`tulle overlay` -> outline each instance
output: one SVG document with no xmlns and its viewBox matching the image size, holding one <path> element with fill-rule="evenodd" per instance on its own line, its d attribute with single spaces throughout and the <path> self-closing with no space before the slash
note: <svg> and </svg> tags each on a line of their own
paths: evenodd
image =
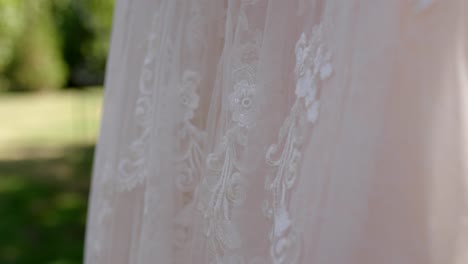
<svg viewBox="0 0 468 264">
<path fill-rule="evenodd" d="M 463 0 L 163 0 L 117 0 L 111 49 L 108 64 L 102 124 L 95 159 L 87 229 L 85 264 L 147 263 L 176 264 L 432 264 L 468 264 L 468 140 L 468 2 Z"/>
</svg>

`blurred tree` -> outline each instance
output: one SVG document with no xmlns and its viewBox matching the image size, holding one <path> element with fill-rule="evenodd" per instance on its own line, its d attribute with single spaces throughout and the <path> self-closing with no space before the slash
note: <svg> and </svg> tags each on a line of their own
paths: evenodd
<svg viewBox="0 0 468 264">
<path fill-rule="evenodd" d="M 69 86 L 81 86 L 102 84 L 103 81 L 111 28 L 114 0 L 54 0 L 54 14 L 63 38 L 63 55 L 69 67 L 70 71 Z"/>
<path fill-rule="evenodd" d="M 114 0 L 0 0 L 0 90 L 6 87 L 12 90 L 35 90 L 52 89 L 67 86 L 75 87 L 93 85 L 101 85 L 103 81 L 112 20 Z"/>
<path fill-rule="evenodd" d="M 6 68 L 12 60 L 14 52 L 14 48 L 17 41 L 24 27 L 25 18 L 24 13 L 24 6 L 23 1 L 17 0 L 0 0 L 0 88 L 4 88 L 9 86 L 9 80 L 5 77 L 4 73 Z"/>
<path fill-rule="evenodd" d="M 0 0 L 0 65 L 0 72 L 8 64 L 11 59 L 13 52 L 15 42 L 18 38 L 24 26 L 24 8 L 23 1 L 17 0 Z"/>
<path fill-rule="evenodd" d="M 67 71 L 66 66 L 60 51 L 60 40 L 53 19 L 50 12 L 51 8 L 50 1 L 46 0 L 23 1 L 17 0 L 23 3 L 24 27 L 22 33 L 16 41 L 12 59 L 9 66 L 6 70 L 6 76 L 10 78 L 12 84 L 10 88 L 16 90 L 39 90 L 62 88 L 67 78 Z"/>
</svg>

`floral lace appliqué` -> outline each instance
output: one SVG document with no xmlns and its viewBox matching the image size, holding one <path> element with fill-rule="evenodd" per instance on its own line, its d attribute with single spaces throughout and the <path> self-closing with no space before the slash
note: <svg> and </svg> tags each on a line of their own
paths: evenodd
<svg viewBox="0 0 468 264">
<path fill-rule="evenodd" d="M 239 126 L 248 128 L 253 125 L 254 121 L 254 115 L 253 113 L 254 109 L 252 103 L 253 98 L 256 92 L 255 85 L 250 83 L 246 80 L 242 80 L 234 85 L 234 91 L 229 97 L 230 109 L 232 113 L 232 118 Z"/>
<path fill-rule="evenodd" d="M 320 105 L 318 98 L 318 91 L 320 84 L 331 76 L 333 72 L 333 68 L 330 62 L 331 58 L 331 54 L 320 41 L 321 27 L 315 29 L 310 40 L 308 42 L 304 33 L 303 33 L 296 45 L 296 65 L 295 69 L 296 79 L 297 80 L 295 93 L 298 99 L 303 99 L 307 112 L 307 117 L 308 121 L 315 123 L 318 117 Z"/>
<path fill-rule="evenodd" d="M 176 125 L 176 142 L 175 146 L 177 155 L 176 166 L 175 186 L 177 191 L 176 202 L 179 209 L 175 213 L 174 219 L 175 225 L 174 251 L 175 253 L 174 264 L 187 262 L 179 252 L 187 251 L 193 234 L 193 224 L 191 221 L 191 217 L 194 211 L 194 200 L 195 190 L 200 182 L 202 169 L 205 159 L 204 145 L 206 136 L 204 131 L 198 127 L 194 121 L 196 116 L 200 101 L 199 92 L 202 79 L 199 69 L 200 57 L 206 44 L 206 37 L 205 24 L 207 21 L 203 13 L 209 3 L 204 0 L 195 0 L 186 3 L 190 5 L 188 22 L 185 29 L 184 34 L 185 41 L 182 49 L 187 51 L 187 62 L 193 64 L 193 66 L 184 70 L 178 88 L 178 102 L 177 107 L 182 110 Z"/>
<path fill-rule="evenodd" d="M 139 80 L 138 95 L 135 108 L 133 113 L 135 118 L 136 125 L 136 129 L 133 140 L 127 148 L 124 155 L 120 160 L 118 166 L 118 190 L 131 190 L 137 185 L 144 182 L 148 173 L 148 162 L 146 158 L 148 156 L 150 135 L 152 124 L 152 120 L 151 116 L 154 110 L 154 106 L 152 101 L 154 92 L 153 85 L 154 77 L 154 68 L 156 64 L 155 55 L 156 46 L 158 43 L 157 35 L 155 34 L 157 25 L 158 16 L 156 13 L 152 26 L 146 55 L 143 64 L 142 72 Z"/>
<path fill-rule="evenodd" d="M 199 97 L 197 93 L 197 88 L 200 82 L 200 75 L 193 71 L 188 70 L 184 72 L 183 77 L 182 83 L 180 87 L 179 93 L 179 97 L 181 105 L 185 109 L 184 121 L 189 121 L 194 117 L 194 112 L 198 107 L 199 101 Z"/>
<path fill-rule="evenodd" d="M 252 30 L 247 19 L 246 8 L 259 2 L 258 0 L 244 0 L 241 4 L 238 19 L 238 36 L 241 40 L 235 43 L 234 53 L 230 57 L 232 89 L 227 97 L 227 109 L 230 119 L 227 129 L 221 140 L 212 153 L 207 156 L 207 166 L 208 174 L 204 181 L 203 189 L 206 195 L 202 195 L 198 207 L 204 218 L 204 231 L 207 238 L 207 251 L 210 264 L 232 264 L 256 263 L 259 259 L 247 262 L 244 256 L 239 256 L 233 252 L 241 247 L 242 241 L 238 228 L 232 220 L 233 209 L 241 205 L 245 201 L 247 184 L 239 155 L 247 144 L 247 133 L 255 124 L 256 107 L 255 98 L 257 87 L 255 79 L 261 41 L 261 35 L 259 31 Z"/>
<path fill-rule="evenodd" d="M 183 199 L 182 209 L 178 212 L 175 218 L 176 226 L 176 234 L 175 244 L 177 248 L 183 248 L 189 237 L 190 230 L 190 223 L 186 221 L 190 218 L 189 214 L 193 206 L 193 193 L 200 180 L 201 170 L 204 158 L 203 146 L 205 139 L 205 133 L 192 124 L 192 120 L 195 112 L 198 107 L 199 99 L 197 92 L 197 88 L 200 83 L 200 77 L 198 73 L 187 69 L 183 74 L 182 81 L 179 92 L 180 105 L 184 111 L 183 116 L 183 121 L 179 125 L 177 137 L 177 150 L 179 154 L 177 162 L 177 169 L 178 173 L 176 177 L 176 186 L 178 190 L 182 195 Z"/>
<path fill-rule="evenodd" d="M 293 264 L 299 261 L 301 239 L 298 232 L 294 226 L 294 220 L 289 211 L 290 191 L 294 186 L 297 179 L 298 171 L 302 156 L 301 147 L 303 143 L 308 124 L 314 125 L 318 121 L 320 105 L 319 97 L 323 83 L 333 74 L 333 68 L 331 62 L 332 54 L 324 44 L 323 39 L 324 24 L 320 24 L 314 27 L 310 40 L 304 33 L 300 37 L 295 48 L 296 58 L 295 74 L 296 78 L 296 99 L 287 117 L 279 131 L 278 142 L 270 146 L 266 154 L 266 162 L 274 169 L 266 181 L 266 190 L 272 195 L 265 201 L 264 210 L 265 214 L 274 222 L 270 235 L 271 246 L 270 255 L 273 264 Z"/>
</svg>

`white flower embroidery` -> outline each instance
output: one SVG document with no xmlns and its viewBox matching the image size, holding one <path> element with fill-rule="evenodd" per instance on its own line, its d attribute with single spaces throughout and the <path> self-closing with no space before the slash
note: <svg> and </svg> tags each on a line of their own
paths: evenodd
<svg viewBox="0 0 468 264">
<path fill-rule="evenodd" d="M 234 85 L 234 91 L 229 97 L 230 109 L 232 112 L 232 117 L 233 121 L 237 123 L 240 127 L 244 127 L 248 128 L 252 126 L 254 122 L 253 113 L 252 101 L 255 93 L 255 84 L 249 84 L 247 80 L 242 80 Z"/>
<path fill-rule="evenodd" d="M 206 34 L 205 27 L 206 19 L 205 14 L 207 2 L 203 0 L 195 0 L 189 2 L 190 8 L 187 15 L 189 23 L 185 27 L 185 45 L 181 48 L 186 51 L 187 57 L 193 64 L 193 68 L 184 70 L 179 87 L 178 95 L 179 105 L 182 111 L 179 122 L 176 126 L 177 134 L 175 149 L 178 157 L 175 166 L 177 170 L 175 177 L 175 185 L 178 191 L 176 202 L 180 208 L 175 212 L 174 219 L 175 226 L 174 231 L 175 236 L 174 243 L 174 263 L 183 263 L 179 253 L 185 251 L 190 245 L 193 225 L 190 220 L 195 204 L 195 190 L 199 183 L 201 178 L 201 172 L 205 157 L 204 149 L 205 139 L 205 133 L 198 123 L 193 121 L 200 103 L 200 98 L 198 94 L 202 78 L 201 74 L 198 70 L 199 63 L 206 43 Z"/>
<path fill-rule="evenodd" d="M 158 30 L 157 20 L 160 15 L 156 14 L 153 21 L 152 26 L 148 40 L 148 45 L 142 68 L 138 86 L 138 96 L 135 103 L 134 115 L 135 119 L 135 130 L 132 136 L 132 140 L 122 154 L 118 163 L 118 183 L 117 187 L 119 191 L 129 191 L 146 180 L 148 173 L 148 161 L 146 157 L 149 150 L 149 145 L 150 135 L 153 123 L 153 117 L 155 106 L 153 101 L 155 92 L 154 88 L 155 74 L 154 76 L 155 58 L 155 48 L 159 40 L 155 34 Z"/>
<path fill-rule="evenodd" d="M 291 191 L 298 176 L 298 168 L 302 157 L 301 148 L 307 126 L 306 118 L 310 123 L 315 124 L 318 118 L 320 105 L 319 98 L 322 85 L 333 73 L 333 68 L 331 64 L 331 53 L 325 46 L 323 40 L 323 23 L 315 26 L 309 41 L 304 33 L 300 37 L 295 48 L 296 59 L 295 74 L 296 78 L 295 101 L 279 132 L 278 142 L 270 146 L 266 154 L 266 161 L 273 169 L 272 173 L 266 180 L 266 189 L 271 193 L 271 197 L 266 200 L 263 208 L 265 215 L 273 221 L 270 237 L 270 256 L 273 264 L 293 264 L 298 262 L 300 254 L 300 238 L 294 223 L 294 218 L 289 211 L 289 200 L 291 196 Z"/>
<path fill-rule="evenodd" d="M 200 73 L 190 70 L 184 70 L 179 88 L 179 101 L 182 107 L 183 113 L 183 117 L 177 127 L 177 136 L 176 149 L 179 157 L 176 165 L 178 174 L 176 174 L 175 183 L 180 196 L 183 201 L 182 208 L 175 214 L 175 238 L 174 240 L 175 250 L 183 250 L 190 238 L 191 234 L 191 222 L 186 220 L 191 218 L 188 216 L 193 209 L 194 204 L 193 199 L 194 191 L 199 182 L 201 175 L 200 175 L 204 157 L 203 146 L 205 139 L 205 133 L 192 123 L 194 113 L 197 109 L 199 104 L 199 97 L 197 93 L 201 78 Z"/>
<path fill-rule="evenodd" d="M 238 34 L 243 36 L 242 43 L 236 43 L 230 58 L 230 69 L 232 89 L 223 100 L 225 100 L 227 109 L 222 108 L 231 116 L 230 121 L 219 143 L 214 148 L 212 153 L 207 156 L 207 173 L 198 189 L 200 196 L 198 206 L 204 217 L 204 232 L 207 239 L 207 256 L 209 264 L 241 264 L 254 263 L 235 253 L 242 247 L 242 238 L 241 234 L 232 218 L 235 213 L 234 209 L 246 201 L 247 185 L 241 161 L 243 149 L 247 144 L 247 137 L 249 129 L 254 126 L 257 107 L 254 99 L 256 95 L 256 84 L 255 80 L 260 48 L 262 41 L 261 30 L 250 28 L 248 17 L 245 9 L 258 2 L 257 0 L 246 0 L 241 2 L 239 13 L 237 18 Z"/>
<path fill-rule="evenodd" d="M 181 104 L 187 109 L 184 116 L 184 120 L 190 120 L 193 118 L 194 112 L 197 108 L 199 103 L 199 97 L 196 90 L 200 82 L 200 77 L 196 72 L 190 71 L 184 71 L 183 77 L 182 84 L 180 88 L 179 96 Z"/>
<path fill-rule="evenodd" d="M 296 63 L 295 72 L 297 80 L 295 93 L 298 98 L 303 98 L 307 111 L 307 119 L 314 124 L 317 121 L 320 105 L 317 99 L 318 97 L 318 85 L 323 81 L 329 78 L 333 72 L 333 68 L 330 62 L 331 60 L 331 53 L 327 50 L 323 44 L 319 43 L 314 39 L 314 35 L 320 33 L 321 29 L 317 28 L 316 34 L 313 34 L 312 39 L 308 42 L 304 33 L 300 37 L 296 45 Z"/>
</svg>

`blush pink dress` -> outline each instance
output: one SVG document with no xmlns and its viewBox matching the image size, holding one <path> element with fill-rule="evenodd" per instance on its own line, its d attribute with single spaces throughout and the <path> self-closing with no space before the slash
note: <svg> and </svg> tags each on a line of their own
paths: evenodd
<svg viewBox="0 0 468 264">
<path fill-rule="evenodd" d="M 468 0 L 117 0 L 106 84 L 102 124 L 95 160 L 86 239 L 86 264 L 440 264 L 468 264 L 468 181 Z"/>
</svg>

